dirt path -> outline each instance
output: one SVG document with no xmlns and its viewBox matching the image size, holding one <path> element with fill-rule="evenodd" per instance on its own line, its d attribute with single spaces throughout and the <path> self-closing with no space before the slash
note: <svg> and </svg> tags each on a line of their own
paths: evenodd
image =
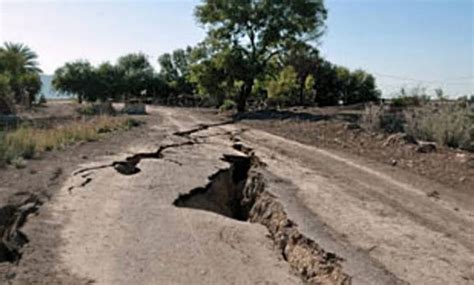
<svg viewBox="0 0 474 285">
<path fill-rule="evenodd" d="M 474 284 L 474 214 L 471 201 L 458 201 L 452 197 L 432 198 L 425 195 L 441 186 L 408 173 L 393 170 L 360 158 L 314 148 L 257 130 L 248 130 L 238 125 L 224 125 L 200 129 L 198 125 L 218 123 L 188 109 L 154 108 L 151 115 L 161 119 L 147 125 L 146 139 L 137 140 L 126 152 L 102 157 L 81 166 L 71 174 L 57 195 L 41 209 L 41 219 L 32 217 L 23 230 L 32 240 L 40 237 L 48 239 L 48 234 L 38 235 L 38 226 L 58 225 L 54 228 L 61 240 L 54 249 L 56 256 L 55 264 L 34 264 L 28 256 L 23 257 L 29 269 L 18 272 L 12 283 L 30 283 L 42 266 L 51 266 L 53 274 L 68 275 L 67 284 L 224 284 L 297 284 L 320 277 L 310 276 L 313 269 L 322 274 L 324 284 L 348 284 L 348 275 L 354 284 Z M 223 154 L 243 156 L 249 146 L 265 167 L 247 167 L 244 173 L 241 166 L 221 161 Z M 251 212 L 229 202 L 244 201 L 234 190 L 257 191 L 259 177 L 263 177 L 261 190 L 266 200 L 255 199 Z M 183 207 L 174 206 L 185 193 L 196 201 Z M 233 149 L 236 142 L 241 143 L 240 151 Z M 44 280 L 44 276 L 35 276 L 38 283 Z M 170 146 L 161 152 L 157 152 L 160 146 Z M 196 132 L 176 133 L 196 128 Z M 256 223 L 245 222 L 244 216 Z M 227 196 L 221 198 L 223 188 Z"/>
</svg>

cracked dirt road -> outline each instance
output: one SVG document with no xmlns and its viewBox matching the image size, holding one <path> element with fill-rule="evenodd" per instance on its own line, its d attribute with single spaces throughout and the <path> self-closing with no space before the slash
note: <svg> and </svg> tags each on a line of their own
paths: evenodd
<svg viewBox="0 0 474 285">
<path fill-rule="evenodd" d="M 473 199 L 460 201 L 448 196 L 438 200 L 427 197 L 426 193 L 437 189 L 441 186 L 408 173 L 396 171 L 363 159 L 307 146 L 260 131 L 248 129 L 238 124 L 227 124 L 201 129 L 193 133 L 174 134 L 197 128 L 202 124 L 218 123 L 191 110 L 156 107 L 151 110 L 151 116 L 161 117 L 157 124 L 148 124 L 148 139 L 129 147 L 128 152 L 99 158 L 95 162 L 80 166 L 78 175 L 71 175 L 59 193 L 40 210 L 51 214 L 47 223 L 59 224 L 62 242 L 54 250 L 58 252 L 56 271 L 66 271 L 77 277 L 77 283 L 112 284 L 298 284 L 308 280 L 308 270 L 302 259 L 294 260 L 292 256 L 306 256 L 305 249 L 289 243 L 280 232 L 292 227 L 261 223 L 250 223 L 223 215 L 219 207 L 227 207 L 229 203 L 223 203 L 207 211 L 184 207 L 174 207 L 173 202 L 181 195 L 208 184 L 208 177 L 230 166 L 220 158 L 224 155 L 245 155 L 232 147 L 237 142 L 252 149 L 261 162 L 267 164 L 258 171 L 264 177 L 265 188 L 283 207 L 288 218 L 297 224 L 298 234 L 315 242 L 324 252 L 311 251 L 324 266 L 321 270 L 332 274 L 325 284 L 350 284 L 349 275 L 353 284 L 474 284 L 474 214 Z M 164 145 L 177 145 L 161 151 L 162 157 L 151 155 Z M 30 224 L 36 223 L 33 217 L 23 230 L 27 235 Z M 270 211 L 266 218 L 280 215 Z M 145 153 L 138 161 L 132 158 Z M 343 258 L 341 263 L 335 256 Z"/>
</svg>

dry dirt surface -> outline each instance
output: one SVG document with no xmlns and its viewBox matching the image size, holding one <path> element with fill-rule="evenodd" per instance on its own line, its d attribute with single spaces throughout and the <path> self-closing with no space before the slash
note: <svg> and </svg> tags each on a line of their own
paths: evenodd
<svg viewBox="0 0 474 285">
<path fill-rule="evenodd" d="M 240 123 L 230 122 L 193 109 L 150 107 L 146 125 L 136 130 L 118 135 L 106 141 L 78 146 L 66 160 L 63 153 L 53 154 L 21 171 L 9 170 L 0 174 L 5 186 L 3 202 L 17 203 L 21 213 L 17 230 L 12 231 L 20 255 L 12 262 L 0 262 L 1 283 L 14 284 L 366 284 L 474 284 L 474 197 L 410 171 L 345 151 L 317 147 Z M 44 198 L 23 202 L 12 202 L 12 197 L 21 197 L 27 189 Z M 59 174 L 54 170 L 54 166 L 62 166 Z"/>
</svg>

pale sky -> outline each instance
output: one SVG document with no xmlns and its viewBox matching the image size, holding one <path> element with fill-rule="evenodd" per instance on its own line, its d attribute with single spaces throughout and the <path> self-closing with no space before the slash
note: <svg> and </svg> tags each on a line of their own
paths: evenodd
<svg viewBox="0 0 474 285">
<path fill-rule="evenodd" d="M 329 11 L 326 34 L 321 40 L 320 48 L 324 56 L 332 62 L 354 69 L 361 68 L 375 75 L 379 86 L 387 96 L 401 87 L 426 86 L 430 90 L 441 86 L 449 94 L 455 96 L 474 93 L 474 0 L 329 0 L 325 2 Z M 41 67 L 46 74 L 52 74 L 54 70 L 68 61 L 85 58 L 96 64 L 106 61 L 115 61 L 117 57 L 127 53 L 141 51 L 149 55 L 151 62 L 157 67 L 156 60 L 160 54 L 195 44 L 204 38 L 205 34 L 193 18 L 193 9 L 200 1 L 192 0 L 161 1 L 157 0 L 127 1 L 22 1 L 0 0 L 0 42 L 8 41 L 25 43 L 38 53 Z"/>
</svg>

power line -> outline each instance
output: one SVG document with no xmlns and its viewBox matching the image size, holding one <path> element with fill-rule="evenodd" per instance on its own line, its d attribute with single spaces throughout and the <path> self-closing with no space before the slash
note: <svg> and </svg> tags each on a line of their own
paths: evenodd
<svg viewBox="0 0 474 285">
<path fill-rule="evenodd" d="M 434 83 L 455 84 L 459 84 L 461 83 L 459 82 L 447 82 L 450 81 L 464 81 L 468 80 L 469 81 L 474 80 L 474 76 L 466 76 L 454 78 L 449 78 L 442 80 L 428 80 L 418 79 L 394 75 L 385 74 L 374 72 L 372 73 L 376 75 L 378 75 L 376 76 L 391 78 L 400 80 L 409 81 L 429 83 Z M 466 83 L 462 83 L 460 84 L 465 84 Z"/>
</svg>

